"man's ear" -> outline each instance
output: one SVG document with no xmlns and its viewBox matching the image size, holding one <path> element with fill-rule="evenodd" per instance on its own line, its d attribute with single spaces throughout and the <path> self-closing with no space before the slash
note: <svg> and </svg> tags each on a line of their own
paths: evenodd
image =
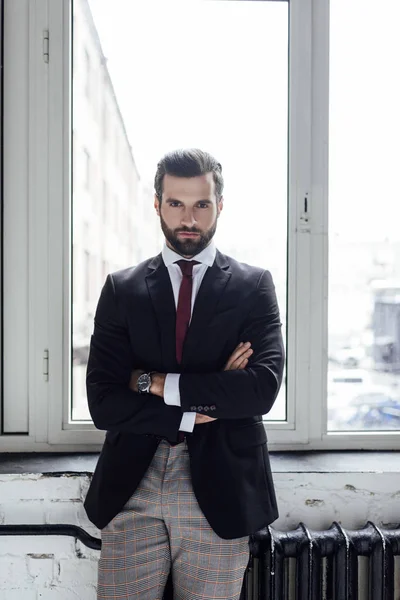
<svg viewBox="0 0 400 600">
<path fill-rule="evenodd" d="M 160 216 L 160 202 L 157 196 L 158 195 L 154 195 L 154 207 L 158 216 Z"/>
<path fill-rule="evenodd" d="M 217 208 L 217 217 L 219 217 L 220 213 L 223 209 L 224 199 L 222 195 L 218 203 Z"/>
</svg>

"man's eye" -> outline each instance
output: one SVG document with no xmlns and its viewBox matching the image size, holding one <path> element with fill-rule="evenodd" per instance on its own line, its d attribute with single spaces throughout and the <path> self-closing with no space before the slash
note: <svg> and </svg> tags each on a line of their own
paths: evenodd
<svg viewBox="0 0 400 600">
<path fill-rule="evenodd" d="M 199 203 L 199 207 L 202 208 L 208 208 L 208 203 Z"/>
<path fill-rule="evenodd" d="M 170 206 L 175 207 L 177 207 L 181 204 L 178 202 L 172 202 L 171 201 Z"/>
</svg>

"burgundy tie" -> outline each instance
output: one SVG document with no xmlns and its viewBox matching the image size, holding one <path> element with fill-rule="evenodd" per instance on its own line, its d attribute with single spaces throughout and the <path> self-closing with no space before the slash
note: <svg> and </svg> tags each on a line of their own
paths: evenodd
<svg viewBox="0 0 400 600">
<path fill-rule="evenodd" d="M 201 264 L 197 261 L 192 261 L 180 260 L 176 262 L 180 267 L 183 275 L 180 287 L 178 301 L 176 317 L 176 356 L 178 363 L 181 363 L 182 355 L 183 345 L 189 325 L 191 317 L 192 280 L 192 272 L 194 264 Z"/>
<path fill-rule="evenodd" d="M 180 260 L 176 262 L 180 267 L 183 275 L 180 287 L 178 301 L 176 319 L 176 357 L 179 364 L 181 362 L 182 356 L 183 345 L 189 325 L 191 316 L 192 279 L 192 272 L 194 264 L 201 264 L 197 261 L 192 261 Z M 185 434 L 183 431 L 178 431 L 178 443 L 183 442 Z"/>
</svg>

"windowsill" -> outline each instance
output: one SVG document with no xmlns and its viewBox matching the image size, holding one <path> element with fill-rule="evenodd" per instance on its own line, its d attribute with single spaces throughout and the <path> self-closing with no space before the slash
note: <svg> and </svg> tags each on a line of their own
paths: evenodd
<svg viewBox="0 0 400 600">
<path fill-rule="evenodd" d="M 400 471 L 399 451 L 332 451 L 284 452 L 270 452 L 271 467 L 273 473 L 311 473 L 396 472 Z M 66 473 L 81 474 L 92 474 L 100 453 L 2 453 L 0 457 L 0 474 L 46 473 L 58 476 Z"/>
</svg>

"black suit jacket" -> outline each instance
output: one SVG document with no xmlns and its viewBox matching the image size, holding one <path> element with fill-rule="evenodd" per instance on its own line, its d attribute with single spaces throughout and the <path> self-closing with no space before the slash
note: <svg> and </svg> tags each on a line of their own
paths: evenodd
<svg viewBox="0 0 400 600">
<path fill-rule="evenodd" d="M 85 509 L 90 520 L 101 530 L 119 512 L 135 490 L 150 464 L 161 437 L 176 440 L 183 411 L 192 411 L 218 418 L 212 422 L 196 425 L 188 440 L 192 485 L 199 504 L 211 527 L 222 538 L 231 539 L 252 534 L 275 520 L 278 514 L 262 416 L 271 409 L 281 385 L 284 363 L 284 352 L 279 311 L 273 281 L 269 271 L 243 264 L 217 251 L 215 262 L 206 272 L 196 298 L 191 322 L 184 345 L 181 365 L 177 363 L 175 353 L 175 329 L 176 311 L 170 278 L 161 254 L 134 267 L 121 270 L 107 276 L 96 310 L 87 369 L 87 393 L 90 412 L 96 428 L 108 431 L 85 502 Z M 181 407 L 169 406 L 159 397 L 135 393 L 128 388 L 131 372 L 135 367 L 165 373 L 181 373 L 180 384 Z M 245 370 L 223 371 L 224 364 L 240 341 L 250 341 L 254 351 Z"/>
</svg>

